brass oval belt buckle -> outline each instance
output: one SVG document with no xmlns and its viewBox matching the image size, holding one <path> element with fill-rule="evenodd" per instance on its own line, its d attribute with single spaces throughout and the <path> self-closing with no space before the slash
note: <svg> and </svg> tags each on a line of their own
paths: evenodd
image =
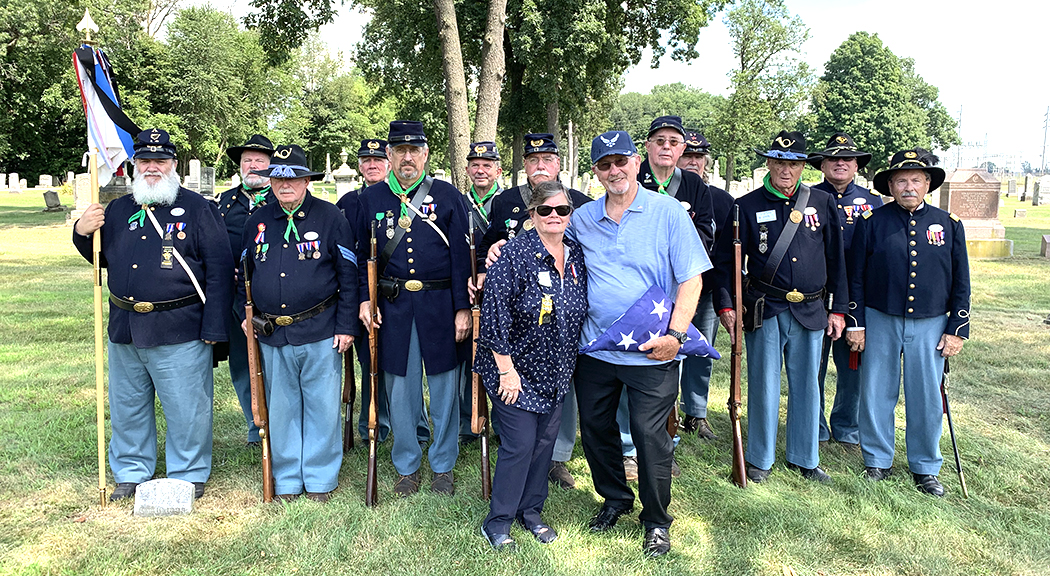
<svg viewBox="0 0 1050 576">
<path fill-rule="evenodd" d="M 277 325 L 282 327 L 292 325 L 293 321 L 292 317 L 288 316 L 279 316 L 274 320 Z"/>
<path fill-rule="evenodd" d="M 141 313 L 147 313 L 153 311 L 154 307 L 153 303 L 149 302 L 136 302 L 133 307 L 136 312 Z"/>
<path fill-rule="evenodd" d="M 416 280 L 410 280 L 405 283 L 405 287 L 408 291 L 415 292 L 422 290 L 423 286 L 422 281 Z"/>
<path fill-rule="evenodd" d="M 799 303 L 803 302 L 805 298 L 803 294 L 794 289 L 786 294 L 786 301 L 793 303 Z"/>
</svg>

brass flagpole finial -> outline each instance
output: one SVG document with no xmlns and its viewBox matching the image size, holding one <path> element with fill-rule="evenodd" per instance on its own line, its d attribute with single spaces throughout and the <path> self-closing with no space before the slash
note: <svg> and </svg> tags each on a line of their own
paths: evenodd
<svg viewBox="0 0 1050 576">
<path fill-rule="evenodd" d="M 84 41 L 85 44 L 93 45 L 97 43 L 91 39 L 91 31 L 96 33 L 100 30 L 92 19 L 87 8 L 85 12 L 83 19 L 76 25 L 76 30 L 84 32 L 85 36 Z"/>
</svg>

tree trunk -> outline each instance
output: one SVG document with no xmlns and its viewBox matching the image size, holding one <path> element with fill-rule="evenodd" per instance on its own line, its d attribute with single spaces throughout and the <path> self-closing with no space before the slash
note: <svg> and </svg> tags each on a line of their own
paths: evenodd
<svg viewBox="0 0 1050 576">
<path fill-rule="evenodd" d="M 523 168 L 524 131 L 521 127 L 515 129 L 512 142 L 513 153 L 512 168 L 512 186 L 517 186 L 523 182 L 519 182 L 518 175 Z"/>
<path fill-rule="evenodd" d="M 735 153 L 730 152 L 730 153 L 726 155 L 726 159 L 725 178 L 727 183 L 726 185 L 728 190 L 728 183 L 735 180 Z"/>
<path fill-rule="evenodd" d="M 445 84 L 445 96 L 448 118 L 449 140 L 449 162 L 453 185 L 462 190 L 466 190 L 468 185 L 465 169 L 465 158 L 468 150 L 470 134 L 469 127 L 469 113 L 463 59 L 460 44 L 456 14 L 453 0 L 434 0 L 434 9 L 442 51 L 442 60 Z"/>
<path fill-rule="evenodd" d="M 556 84 L 552 100 L 547 105 L 547 128 L 549 133 L 552 134 L 555 145 L 560 147 L 560 132 L 559 109 L 559 90 Z"/>
<path fill-rule="evenodd" d="M 474 141 L 495 141 L 501 101 L 501 91 L 505 73 L 505 53 L 503 48 L 507 0 L 490 0 L 486 29 L 484 37 L 479 76 L 474 136 Z"/>
</svg>

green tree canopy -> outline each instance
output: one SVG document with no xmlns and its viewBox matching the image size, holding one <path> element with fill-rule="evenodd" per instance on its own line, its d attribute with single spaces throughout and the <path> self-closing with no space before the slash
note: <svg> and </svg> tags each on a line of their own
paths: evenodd
<svg viewBox="0 0 1050 576">
<path fill-rule="evenodd" d="M 700 129 L 710 138 L 706 131 L 715 128 L 715 118 L 726 99 L 680 82 L 654 86 L 648 95 L 635 92 L 622 93 L 608 116 L 614 129 L 627 131 L 635 141 L 644 141 L 653 118 L 664 115 L 677 115 L 682 117 L 684 126 L 688 129 Z"/>
<path fill-rule="evenodd" d="M 938 91 L 914 72 L 914 61 L 899 58 L 881 42 L 877 34 L 856 31 L 832 53 L 813 94 L 811 107 L 815 116 L 811 137 L 813 142 L 823 145 L 832 134 L 838 131 L 848 132 L 862 150 L 872 153 L 873 159 L 864 170 L 869 176 L 885 166 L 894 152 L 915 146 L 944 149 L 960 141 L 955 129 L 955 122 L 937 99 Z"/>
</svg>

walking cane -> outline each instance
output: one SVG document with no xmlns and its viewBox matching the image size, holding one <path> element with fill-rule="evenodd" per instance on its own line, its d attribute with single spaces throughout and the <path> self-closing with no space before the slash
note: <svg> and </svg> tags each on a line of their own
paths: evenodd
<svg viewBox="0 0 1050 576">
<path fill-rule="evenodd" d="M 949 385 L 949 362 L 946 357 L 944 364 L 941 388 L 943 411 L 947 418 L 948 426 L 954 454 L 956 469 L 964 497 L 968 498 L 968 492 L 962 467 L 960 454 L 948 401 L 947 392 Z"/>
</svg>

